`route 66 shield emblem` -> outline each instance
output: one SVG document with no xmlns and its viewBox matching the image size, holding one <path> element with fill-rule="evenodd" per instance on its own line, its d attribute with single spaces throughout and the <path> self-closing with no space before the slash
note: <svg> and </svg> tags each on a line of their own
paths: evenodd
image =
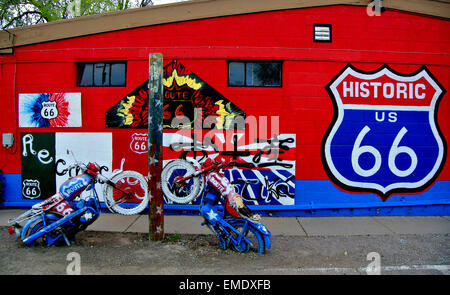
<svg viewBox="0 0 450 295">
<path fill-rule="evenodd" d="M 334 117 L 322 141 L 322 161 L 325 169 L 333 182 L 341 188 L 348 191 L 369 192 L 377 194 L 384 202 L 394 193 L 410 193 L 423 191 L 433 183 L 443 168 L 446 156 L 446 144 L 437 122 L 437 108 L 445 90 L 425 66 L 411 74 L 403 74 L 395 72 L 386 65 L 372 72 L 364 72 L 348 64 L 326 87 L 334 106 Z"/>
<path fill-rule="evenodd" d="M 133 152 L 140 154 L 147 153 L 148 151 L 147 144 L 148 146 L 148 134 L 144 133 L 133 133 L 131 137 L 130 148 Z"/>
<path fill-rule="evenodd" d="M 42 103 L 41 116 L 46 119 L 53 119 L 57 117 L 58 115 L 57 101 L 45 101 L 43 102 Z"/>
<path fill-rule="evenodd" d="M 25 198 L 32 199 L 36 199 L 40 197 L 41 193 L 40 187 L 40 183 L 38 180 L 30 179 L 26 179 L 23 181 L 22 190 L 22 194 Z"/>
</svg>

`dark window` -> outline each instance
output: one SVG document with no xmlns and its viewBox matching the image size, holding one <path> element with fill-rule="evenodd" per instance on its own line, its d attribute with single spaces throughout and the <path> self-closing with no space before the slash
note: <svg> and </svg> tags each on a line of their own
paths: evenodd
<svg viewBox="0 0 450 295">
<path fill-rule="evenodd" d="M 282 75 L 282 62 L 278 61 L 230 61 L 228 64 L 228 82 L 229 86 L 271 87 L 281 87 Z"/>
<path fill-rule="evenodd" d="M 77 86 L 126 86 L 126 62 L 81 62 L 77 64 Z"/>
</svg>

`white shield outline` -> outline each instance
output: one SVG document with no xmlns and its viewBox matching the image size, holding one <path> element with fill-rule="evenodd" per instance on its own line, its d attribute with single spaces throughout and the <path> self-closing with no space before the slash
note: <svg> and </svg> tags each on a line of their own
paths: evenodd
<svg viewBox="0 0 450 295">
<path fill-rule="evenodd" d="M 372 72 L 366 72 L 359 70 L 349 64 L 325 87 L 334 101 L 335 113 L 329 128 L 324 136 L 322 144 L 322 160 L 325 170 L 329 171 L 328 175 L 336 181 L 338 185 L 346 190 L 362 192 L 373 192 L 380 196 L 384 201 L 392 194 L 397 192 L 418 192 L 423 190 L 427 187 L 435 180 L 443 166 L 445 159 L 446 149 L 445 140 L 437 125 L 437 113 L 436 106 L 439 101 L 445 92 L 445 90 L 431 74 L 425 66 L 421 67 L 418 71 L 412 74 L 404 74 L 396 73 L 386 65 Z M 344 109 L 379 110 L 406 110 L 428 111 L 430 127 L 437 142 L 439 150 L 438 156 L 432 170 L 423 178 L 419 181 L 415 182 L 399 182 L 391 184 L 385 187 L 376 183 L 352 181 L 344 177 L 335 167 L 331 155 L 331 142 L 340 126 L 343 120 L 344 114 Z M 373 80 L 385 75 L 397 81 L 404 82 L 414 82 L 424 77 L 436 91 L 431 101 L 430 106 L 406 106 L 384 105 L 368 105 L 346 104 L 344 105 L 336 87 L 349 75 L 366 80 Z"/>
<path fill-rule="evenodd" d="M 43 102 L 42 103 L 42 108 L 40 113 L 42 118 L 49 120 L 54 119 L 59 116 L 58 110 L 58 106 L 56 101 L 45 101 Z M 45 111 L 48 110 L 48 112 Z M 53 111 L 53 112 L 50 111 L 54 110 Z"/>
<path fill-rule="evenodd" d="M 141 142 L 139 141 L 146 142 L 146 143 L 148 147 L 148 139 L 144 141 L 142 140 L 136 140 L 135 136 L 136 137 L 140 137 L 140 136 L 144 137 L 148 137 L 148 134 L 146 133 L 134 133 L 131 135 L 130 150 L 133 152 L 139 154 L 143 154 L 149 152 L 146 150 L 148 149 L 139 151 L 134 148 L 135 141 L 136 142 Z"/>
<path fill-rule="evenodd" d="M 39 180 L 33 179 L 24 179 L 22 183 L 22 196 L 28 199 L 38 199 L 41 195 L 41 191 L 40 184 Z M 32 197 L 28 196 L 25 192 L 25 188 L 30 185 L 27 184 L 29 183 L 33 183 L 37 185 L 37 190 L 38 188 L 39 194 L 36 196 Z"/>
</svg>

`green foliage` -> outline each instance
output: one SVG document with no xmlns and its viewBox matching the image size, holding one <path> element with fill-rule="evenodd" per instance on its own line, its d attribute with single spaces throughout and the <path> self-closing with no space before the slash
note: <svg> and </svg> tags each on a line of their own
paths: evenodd
<svg viewBox="0 0 450 295">
<path fill-rule="evenodd" d="M 126 9 L 130 8 L 147 6 L 153 4 L 151 0 L 63 0 L 0 0 L 0 23 L 2 29 L 7 29 L 17 27 L 49 22 L 62 19 L 66 19 L 80 16 L 89 15 Z"/>
<path fill-rule="evenodd" d="M 174 234 L 169 235 L 169 240 L 172 242 L 177 242 L 183 237 L 180 234 L 176 233 Z"/>
</svg>

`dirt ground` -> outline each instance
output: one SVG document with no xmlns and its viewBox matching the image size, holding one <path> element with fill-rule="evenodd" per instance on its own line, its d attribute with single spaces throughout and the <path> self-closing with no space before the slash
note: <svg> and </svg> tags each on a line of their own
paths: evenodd
<svg viewBox="0 0 450 295">
<path fill-rule="evenodd" d="M 262 255 L 251 253 L 238 253 L 230 249 L 220 251 L 217 238 L 212 235 L 194 235 L 172 234 L 166 235 L 164 241 L 154 242 L 148 240 L 148 234 L 132 233 L 118 233 L 86 231 L 77 234 L 77 240 L 72 246 L 46 247 L 42 246 L 30 247 L 22 245 L 15 237 L 8 234 L 6 227 L 0 227 L 0 274 L 50 274 L 55 275 L 66 274 L 70 260 L 70 253 L 76 252 L 80 258 L 80 272 L 84 275 L 96 274 L 159 275 L 206 275 L 219 274 L 238 275 L 319 274 L 366 274 L 366 268 L 371 261 L 367 257 L 368 253 L 375 252 L 380 254 L 381 266 L 411 266 L 403 269 L 388 268 L 381 274 L 444 274 L 436 269 L 410 267 L 429 265 L 450 265 L 450 240 L 449 235 L 430 234 L 426 235 L 383 235 L 349 236 L 272 236 L 272 248 Z"/>
</svg>

